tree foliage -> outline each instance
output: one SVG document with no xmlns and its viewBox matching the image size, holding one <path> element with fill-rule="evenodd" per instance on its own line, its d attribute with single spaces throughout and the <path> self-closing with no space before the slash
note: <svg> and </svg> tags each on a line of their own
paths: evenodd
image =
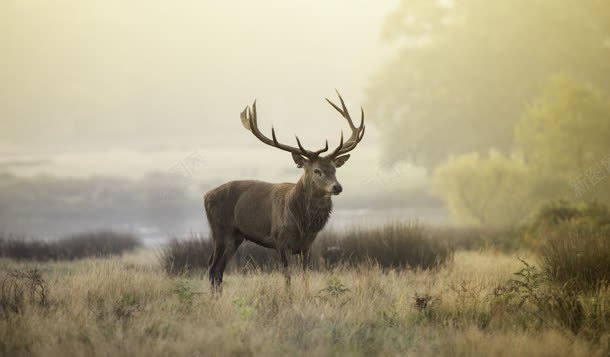
<svg viewBox="0 0 610 357">
<path fill-rule="evenodd" d="M 382 34 L 384 39 L 398 46 L 397 54 L 373 77 L 368 90 L 368 108 L 381 131 L 385 148 L 385 161 L 390 164 L 405 160 L 432 167 L 446 159 L 448 155 L 475 152 L 485 153 L 491 146 L 507 152 L 513 143 L 513 128 L 530 99 L 538 93 L 551 75 L 564 71 L 579 80 L 595 84 L 606 91 L 610 86 L 610 2 L 601 0 L 522 0 L 500 1 L 468 0 L 442 1 L 420 0 L 402 0 L 399 5 L 387 18 Z"/>
<path fill-rule="evenodd" d="M 519 159 L 507 157 L 494 151 L 485 159 L 477 153 L 463 154 L 441 165 L 434 173 L 434 187 L 436 192 L 446 200 L 455 223 L 468 225 L 505 225 L 523 222 L 533 212 L 537 211 L 543 203 L 561 199 L 574 202 L 581 201 L 596 201 L 609 204 L 610 200 L 610 115 L 610 99 L 595 88 L 580 83 L 562 74 L 553 78 L 539 97 L 532 104 L 515 126 L 516 148 L 520 152 Z"/>
<path fill-rule="evenodd" d="M 483 225 L 500 227 L 519 222 L 525 218 L 524 213 L 535 204 L 536 199 L 530 171 L 523 161 L 510 158 L 496 151 L 491 151 L 486 157 L 476 153 L 466 154 L 450 160 L 436 170 L 434 174 L 433 187 L 434 191 L 446 200 L 453 221 L 458 224 L 468 226 L 474 226 Z"/>
<path fill-rule="evenodd" d="M 572 199 L 595 200 L 610 204 L 610 130 L 610 98 L 595 88 L 578 82 L 564 75 L 560 75 L 553 78 L 540 96 L 534 102 L 516 126 L 516 142 L 523 154 L 527 163 L 542 176 L 552 176 L 565 181 L 571 185 L 572 191 L 567 193 Z"/>
</svg>

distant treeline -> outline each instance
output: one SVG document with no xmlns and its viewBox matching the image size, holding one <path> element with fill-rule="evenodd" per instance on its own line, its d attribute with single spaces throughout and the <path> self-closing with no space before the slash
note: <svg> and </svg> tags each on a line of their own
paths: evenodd
<svg viewBox="0 0 610 357">
<path fill-rule="evenodd" d="M 371 79 L 365 108 L 381 136 L 385 161 L 389 164 L 407 162 L 426 167 L 432 175 L 433 191 L 446 202 L 454 223 L 466 226 L 512 225 L 522 223 L 548 202 L 562 199 L 574 202 L 601 202 L 610 205 L 610 68 L 608 40 L 610 36 L 610 2 L 594 0 L 571 1 L 567 0 L 519 0 L 488 2 L 477 0 L 443 1 L 401 0 L 386 20 L 382 32 L 384 39 L 400 47 Z"/>
<path fill-rule="evenodd" d="M 54 240 L 44 240 L 21 237 L 9 236 L 0 236 L 0 257 L 22 260 L 44 261 L 55 260 L 72 260 L 93 257 L 104 257 L 114 255 L 119 255 L 125 252 L 130 251 L 140 246 L 141 244 L 138 238 L 131 234 L 120 233 L 109 231 L 97 231 L 77 234 Z"/>
</svg>

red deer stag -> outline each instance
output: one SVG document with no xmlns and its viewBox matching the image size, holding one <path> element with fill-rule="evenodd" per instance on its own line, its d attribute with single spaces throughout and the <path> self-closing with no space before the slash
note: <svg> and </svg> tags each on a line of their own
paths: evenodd
<svg viewBox="0 0 610 357">
<path fill-rule="evenodd" d="M 364 112 L 361 107 L 362 118 L 359 127 L 355 126 L 338 91 L 341 108 L 330 101 L 326 99 L 347 121 L 351 130 L 351 136 L 344 142 L 342 132 L 339 146 L 327 156 L 319 156 L 328 150 L 328 141 L 323 149 L 315 151 L 306 150 L 296 136 L 297 148 L 278 142 L 273 126 L 271 132 L 271 140 L 258 129 L 256 101 L 251 108 L 247 106 L 241 114 L 242 123 L 253 135 L 266 144 L 291 153 L 292 157 L 298 168 L 303 168 L 304 172 L 297 183 L 281 183 L 275 184 L 254 180 L 231 181 L 207 192 L 204 198 L 206 212 L 213 240 L 213 251 L 209 261 L 209 278 L 213 290 L 220 289 L 226 265 L 244 240 L 248 240 L 265 247 L 278 250 L 287 284 L 291 283 L 288 265 L 288 254 L 302 254 L 304 271 L 309 263 L 310 248 L 318 233 L 325 225 L 329 218 L 332 208 L 331 195 L 337 195 L 342 192 L 342 187 L 335 176 L 336 168 L 341 167 L 351 155 L 344 155 L 353 150 L 362 139 L 365 133 Z"/>
</svg>

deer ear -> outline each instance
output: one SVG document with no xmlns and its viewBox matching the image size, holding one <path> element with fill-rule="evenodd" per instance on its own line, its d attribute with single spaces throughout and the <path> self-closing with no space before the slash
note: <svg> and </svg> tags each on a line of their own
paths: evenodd
<svg viewBox="0 0 610 357">
<path fill-rule="evenodd" d="M 335 167 L 339 168 L 339 167 L 343 166 L 348 159 L 349 159 L 350 155 L 348 154 L 335 158 L 334 161 Z"/>
<path fill-rule="evenodd" d="M 298 168 L 302 168 L 305 165 L 306 159 L 300 155 L 293 153 L 292 152 L 292 157 Z"/>
</svg>

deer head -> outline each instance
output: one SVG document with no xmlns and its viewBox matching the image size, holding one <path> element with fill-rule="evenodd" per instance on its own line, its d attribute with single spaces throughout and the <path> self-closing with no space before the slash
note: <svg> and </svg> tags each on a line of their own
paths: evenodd
<svg viewBox="0 0 610 357">
<path fill-rule="evenodd" d="M 266 144 L 291 153 L 292 157 L 298 168 L 303 168 L 304 172 L 302 178 L 307 186 L 324 195 L 337 195 L 342 192 L 342 187 L 336 177 L 336 169 L 342 166 L 351 157 L 347 153 L 353 150 L 362 139 L 365 133 L 364 116 L 364 112 L 361 107 L 361 119 L 360 124 L 357 128 L 353 122 L 342 98 L 338 91 L 337 92 L 341 104 L 341 108 L 326 98 L 327 102 L 332 106 L 346 119 L 351 130 L 351 136 L 344 142 L 343 132 L 341 132 L 340 143 L 332 152 L 322 157 L 321 154 L 327 152 L 329 148 L 327 140 L 324 148 L 316 151 L 311 151 L 304 148 L 296 135 L 297 147 L 286 145 L 278 142 L 273 126 L 271 132 L 271 139 L 262 134 L 258 127 L 256 107 L 256 100 L 253 104 L 251 109 L 248 105 L 241 113 L 241 120 L 244 127 L 250 131 L 261 141 Z"/>
</svg>

